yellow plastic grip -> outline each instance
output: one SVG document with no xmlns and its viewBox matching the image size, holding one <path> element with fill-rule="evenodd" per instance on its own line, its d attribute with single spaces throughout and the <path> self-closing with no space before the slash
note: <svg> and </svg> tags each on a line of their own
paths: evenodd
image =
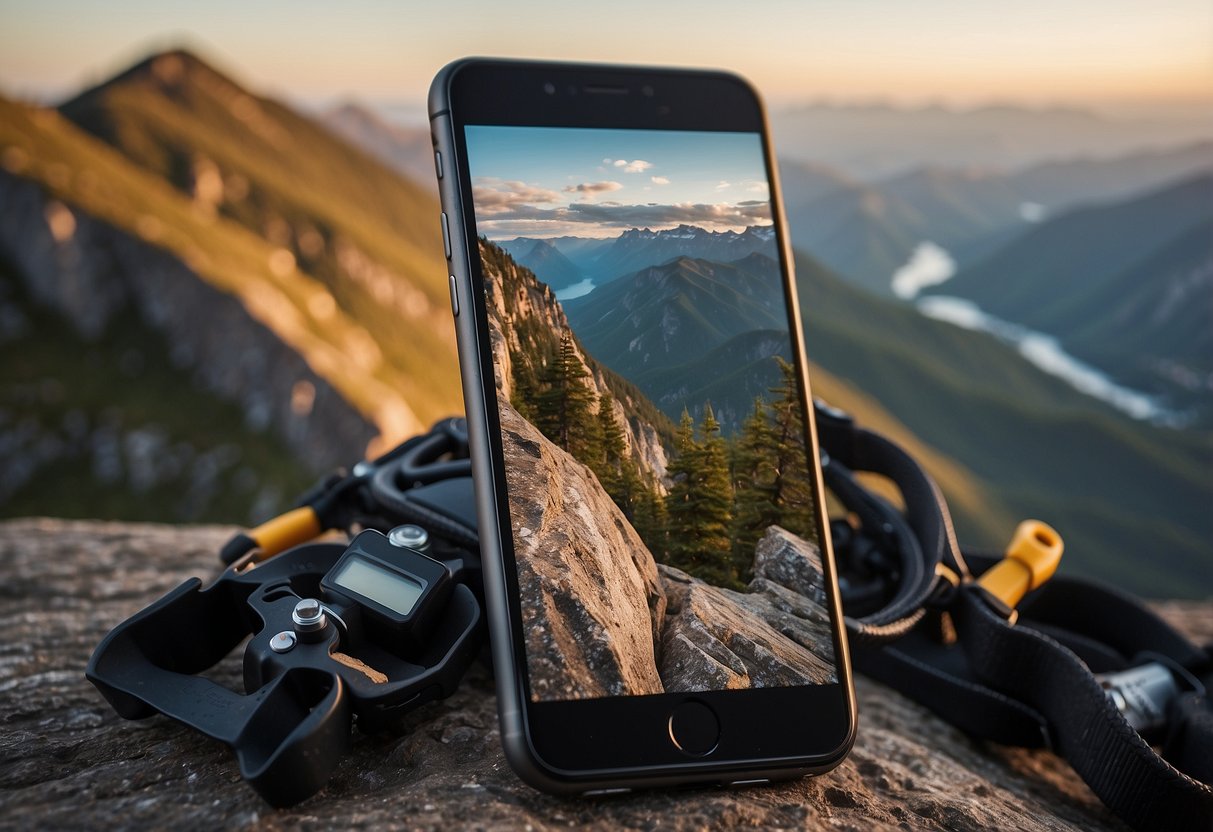
<svg viewBox="0 0 1213 832">
<path fill-rule="evenodd" d="M 1064 544 L 1058 532 L 1048 525 L 1038 520 L 1025 520 L 1019 524 L 1002 560 L 983 574 L 978 580 L 979 585 L 1012 611 L 1028 592 L 1040 586 L 1051 578 L 1058 567 L 1064 548 Z"/>
<path fill-rule="evenodd" d="M 255 556 L 257 561 L 261 561 L 289 548 L 315 538 L 323 531 L 315 512 L 311 507 L 305 506 L 287 512 L 272 519 L 248 532 L 248 536 L 254 540 L 260 552 Z"/>
</svg>

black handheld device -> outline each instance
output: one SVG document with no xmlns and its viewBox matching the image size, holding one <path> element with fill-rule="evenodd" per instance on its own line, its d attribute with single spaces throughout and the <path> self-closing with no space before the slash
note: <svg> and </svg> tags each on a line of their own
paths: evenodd
<svg viewBox="0 0 1213 832">
<path fill-rule="evenodd" d="M 826 517 L 792 262 L 780 211 L 775 163 L 761 103 L 748 83 L 722 72 L 469 59 L 449 65 L 432 82 L 429 106 L 476 488 L 486 598 L 506 755 L 523 779 L 542 789 L 564 793 L 694 782 L 727 783 L 822 773 L 840 763 L 854 741 L 855 705 Z M 795 591 L 775 587 L 795 575 Z"/>
<path fill-rule="evenodd" d="M 349 744 L 352 724 L 366 733 L 390 726 L 418 705 L 451 694 L 479 649 L 481 612 L 462 560 L 440 561 L 409 546 L 409 531 L 420 528 L 407 525 L 386 535 L 368 528 L 348 543 L 315 543 L 296 546 L 255 566 L 251 557 L 241 558 L 205 589 L 195 577 L 111 631 L 95 650 L 85 674 L 120 715 L 131 720 L 162 713 L 233 747 L 243 776 L 272 806 L 290 806 L 312 795 L 326 783 Z M 225 657 L 245 639 L 242 694 L 199 675 Z"/>
</svg>

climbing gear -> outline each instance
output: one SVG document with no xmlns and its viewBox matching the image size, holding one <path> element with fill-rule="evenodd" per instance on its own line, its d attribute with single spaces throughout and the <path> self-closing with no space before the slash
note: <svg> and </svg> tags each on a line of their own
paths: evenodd
<svg viewBox="0 0 1213 832">
<path fill-rule="evenodd" d="M 323 787 L 348 740 L 352 713 L 363 731 L 383 726 L 422 702 L 450 694 L 480 643 L 482 594 L 466 424 L 452 418 L 380 457 L 322 479 L 291 511 L 229 541 L 220 554 L 229 568 L 206 590 L 196 578 L 117 628 L 97 648 L 87 674 L 122 716 L 139 719 L 160 711 L 234 746 L 245 778 L 274 806 L 296 803 Z M 1092 581 L 1054 574 L 1063 549 L 1059 534 L 1039 521 L 1022 523 L 1004 557 L 960 549 L 940 490 L 921 466 L 899 445 L 854 423 L 849 415 L 818 402 L 815 409 L 824 481 L 849 514 L 830 523 L 840 587 L 855 669 L 898 690 L 975 737 L 1014 746 L 1053 748 L 1118 816 L 1139 829 L 1213 829 L 1213 707 L 1206 689 L 1213 684 L 1213 646 L 1197 647 L 1135 598 Z M 350 604 L 379 615 L 379 627 L 405 626 L 354 581 L 342 581 L 343 557 L 375 566 L 392 544 L 377 532 L 390 533 L 410 558 L 428 555 L 446 566 L 460 602 L 423 648 L 434 664 L 417 676 L 394 677 L 399 665 L 387 663 L 388 688 L 377 688 L 372 674 L 381 668 L 342 640 L 376 631 L 351 623 Z M 244 697 L 194 675 L 215 664 L 247 635 Z M 859 482 L 854 472 L 874 473 L 893 481 L 905 506 L 900 509 Z M 332 529 L 366 530 L 350 544 L 306 542 Z M 203 633 L 201 642 L 179 642 L 176 632 Z M 327 600 L 314 598 L 316 587 L 337 593 Z"/>
<path fill-rule="evenodd" d="M 905 451 L 886 438 L 857 426 L 847 414 L 817 403 L 816 417 L 825 483 L 850 513 L 830 524 L 854 668 L 916 700 L 972 736 L 1020 747 L 1049 747 L 1065 758 L 1095 793 L 1117 815 L 1138 829 L 1213 829 L 1213 702 L 1206 691 L 1213 682 L 1213 645 L 1197 647 L 1134 597 L 1087 579 L 1054 576 L 1062 549 L 1060 535 L 1041 522 L 1022 523 L 1003 558 L 958 547 L 947 506 L 929 475 Z M 894 482 L 904 502 L 903 511 L 859 483 L 853 472 L 872 472 Z"/>
<path fill-rule="evenodd" d="M 95 650 L 85 674 L 121 716 L 135 720 L 162 713 L 233 747 L 243 776 L 270 805 L 289 807 L 323 788 L 349 744 L 352 723 L 365 733 L 391 726 L 420 704 L 451 695 L 483 643 L 481 582 L 466 427 L 462 419 L 450 419 L 374 460 L 326 477 L 290 511 L 228 542 L 220 553 L 228 568 L 207 588 L 195 577 L 112 630 Z M 243 663 L 243 695 L 200 675 L 220 662 L 247 638 Z M 350 543 L 314 541 L 322 533 L 337 528 L 354 535 Z"/>
</svg>

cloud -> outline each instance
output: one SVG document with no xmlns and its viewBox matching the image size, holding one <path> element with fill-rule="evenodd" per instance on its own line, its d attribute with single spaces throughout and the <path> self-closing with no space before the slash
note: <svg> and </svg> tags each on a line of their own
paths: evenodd
<svg viewBox="0 0 1213 832">
<path fill-rule="evenodd" d="M 516 180 L 504 180 L 494 177 L 481 177 L 476 179 L 473 185 L 473 198 L 477 213 L 481 215 L 492 215 L 508 213 L 530 205 L 556 203 L 561 201 L 560 194 L 552 190 L 532 185 Z"/>
<path fill-rule="evenodd" d="M 611 165 L 617 168 L 621 168 L 625 173 L 641 173 L 653 167 L 653 163 L 643 160 L 638 160 L 629 161 L 625 159 L 614 159 L 604 158 L 603 163 L 607 165 Z"/>
<path fill-rule="evenodd" d="M 715 191 L 722 191 L 730 188 L 732 184 L 727 181 L 721 180 L 715 187 Z"/>
<path fill-rule="evenodd" d="M 567 193 L 577 193 L 594 194 L 619 190 L 624 187 L 621 183 L 613 181 L 598 181 L 600 182 L 584 183 L 564 187 L 563 191 Z"/>
<path fill-rule="evenodd" d="M 628 205 L 613 203 L 609 204 L 575 203 L 569 206 L 566 220 L 616 228 L 653 227 L 668 227 L 681 224 L 696 225 L 710 229 L 734 229 L 756 224 L 765 224 L 771 221 L 769 203 L 762 201 L 751 201 L 747 203 L 692 203 Z"/>
<path fill-rule="evenodd" d="M 670 180 L 666 177 L 662 176 L 651 176 L 650 179 L 653 184 L 662 185 L 666 185 L 670 184 Z"/>
<path fill-rule="evenodd" d="M 742 186 L 747 192 L 769 194 L 769 186 L 766 181 L 756 180 L 748 180 L 742 183 Z"/>
</svg>

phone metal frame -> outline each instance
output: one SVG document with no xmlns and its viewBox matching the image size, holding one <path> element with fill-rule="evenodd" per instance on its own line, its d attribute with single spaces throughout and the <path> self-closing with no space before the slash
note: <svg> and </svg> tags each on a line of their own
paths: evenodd
<svg viewBox="0 0 1213 832">
<path fill-rule="evenodd" d="M 543 702 L 530 702 L 491 353 L 467 159 L 461 128 L 466 124 L 756 132 L 761 138 L 789 318 L 789 335 L 798 371 L 810 449 L 817 443 L 790 246 L 783 216 L 776 164 L 762 101 L 748 82 L 732 74 L 715 71 L 468 58 L 443 67 L 430 86 L 429 110 L 434 148 L 441 156 L 439 186 L 451 251 L 450 280 L 475 482 L 485 588 L 504 749 L 511 765 L 523 780 L 545 791 L 561 794 L 702 782 L 729 783 L 820 774 L 840 764 L 854 743 L 857 716 L 850 663 L 823 496 L 824 486 L 817 458 L 810 459 L 817 490 L 817 518 L 838 678 L 837 684 Z M 735 740 L 731 746 L 696 759 L 677 751 L 652 717 L 689 698 L 709 703 Z M 770 713 L 784 714 L 784 720 L 770 720 Z"/>
</svg>

